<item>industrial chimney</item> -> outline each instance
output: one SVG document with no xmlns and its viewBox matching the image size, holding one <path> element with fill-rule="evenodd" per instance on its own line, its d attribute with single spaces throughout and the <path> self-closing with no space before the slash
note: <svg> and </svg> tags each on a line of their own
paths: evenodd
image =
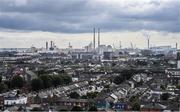
<svg viewBox="0 0 180 112">
<path fill-rule="evenodd" d="M 150 38 L 148 38 L 148 51 L 150 48 Z"/>
<path fill-rule="evenodd" d="M 100 28 L 98 28 L 98 48 L 100 45 Z"/>
<path fill-rule="evenodd" d="M 46 50 L 48 50 L 48 42 L 46 42 Z"/>
<path fill-rule="evenodd" d="M 94 32 L 93 41 L 93 45 L 94 49 L 93 47 L 94 51 L 95 53 L 96 43 L 95 37 L 96 33 L 95 35 L 96 31 L 94 27 Z"/>
<path fill-rule="evenodd" d="M 51 41 L 51 48 L 53 48 L 53 41 Z"/>
</svg>

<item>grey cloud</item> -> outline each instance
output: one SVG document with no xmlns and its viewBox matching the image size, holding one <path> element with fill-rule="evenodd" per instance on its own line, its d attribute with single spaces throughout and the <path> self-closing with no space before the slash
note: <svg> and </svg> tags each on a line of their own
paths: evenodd
<svg viewBox="0 0 180 112">
<path fill-rule="evenodd" d="M 105 32 L 114 31 L 125 30 L 136 31 L 144 29 L 161 31 L 172 32 L 180 32 L 180 4 L 179 0 L 166 0 L 167 3 L 163 2 L 163 0 L 159 1 L 155 0 L 151 0 L 148 4 L 144 4 L 144 5 L 151 6 L 149 10 L 140 9 L 142 10 L 132 10 L 143 6 L 143 4 L 141 6 L 138 4 L 130 4 L 124 7 L 116 6 L 116 4 L 112 5 L 106 4 L 102 2 L 98 2 L 101 0 L 0 0 L 0 28 L 3 28 L 19 30 L 34 30 L 55 32 L 72 33 L 81 33 L 88 32 L 94 27 L 98 27 L 102 28 Z"/>
</svg>

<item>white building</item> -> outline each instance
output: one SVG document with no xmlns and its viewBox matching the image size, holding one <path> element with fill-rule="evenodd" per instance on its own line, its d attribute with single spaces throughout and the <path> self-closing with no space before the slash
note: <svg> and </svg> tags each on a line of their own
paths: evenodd
<svg viewBox="0 0 180 112">
<path fill-rule="evenodd" d="M 11 98 L 5 98 L 4 103 L 4 105 L 8 106 L 17 105 L 27 104 L 27 97 L 13 98 L 15 97 Z"/>
<path fill-rule="evenodd" d="M 170 46 L 159 46 L 155 47 L 151 47 L 150 50 L 156 54 L 165 54 L 166 55 L 170 52 L 175 53 L 176 49 L 177 48 L 173 48 Z"/>
</svg>

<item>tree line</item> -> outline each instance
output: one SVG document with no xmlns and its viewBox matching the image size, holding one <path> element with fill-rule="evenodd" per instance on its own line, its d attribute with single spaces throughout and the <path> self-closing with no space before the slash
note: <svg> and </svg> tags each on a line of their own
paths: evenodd
<svg viewBox="0 0 180 112">
<path fill-rule="evenodd" d="M 60 85 L 63 85 L 68 84 L 72 82 L 72 78 L 68 75 L 64 73 L 56 75 L 54 75 L 42 74 L 38 76 L 38 78 L 31 80 L 29 83 L 25 81 L 24 77 L 19 75 L 16 75 L 9 79 L 10 80 L 2 81 L 2 76 L 0 76 L 0 93 L 2 93 L 12 89 L 19 89 L 26 88 L 28 90 L 33 91 L 37 91 L 42 89 L 46 89 L 52 87 L 56 87 Z"/>
<path fill-rule="evenodd" d="M 60 85 L 63 85 L 71 83 L 72 81 L 71 77 L 65 74 L 53 75 L 48 75 L 45 74 L 41 75 L 37 78 L 32 80 L 31 83 L 31 88 L 33 91 L 37 91 L 42 89 L 46 89 L 52 87 L 56 87 Z"/>
</svg>

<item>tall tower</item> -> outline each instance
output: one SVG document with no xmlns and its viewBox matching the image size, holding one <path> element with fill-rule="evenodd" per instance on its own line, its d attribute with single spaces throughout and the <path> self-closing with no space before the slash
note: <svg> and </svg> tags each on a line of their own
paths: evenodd
<svg viewBox="0 0 180 112">
<path fill-rule="evenodd" d="M 176 42 L 176 51 L 178 48 L 178 44 Z"/>
<path fill-rule="evenodd" d="M 51 41 L 51 48 L 53 48 L 53 41 Z"/>
<path fill-rule="evenodd" d="M 95 35 L 96 31 L 94 27 L 94 31 L 93 42 L 93 49 L 95 53 L 96 44 L 96 40 L 95 37 L 96 39 Z"/>
<path fill-rule="evenodd" d="M 119 43 L 119 47 L 121 50 L 122 47 L 121 40 Z"/>
<path fill-rule="evenodd" d="M 143 32 L 144 37 L 146 37 L 147 41 L 147 42 L 148 46 L 147 44 L 148 51 L 150 48 L 150 36 L 149 32 Z"/>
<path fill-rule="evenodd" d="M 48 50 L 48 42 L 46 42 L 46 50 Z"/>
<path fill-rule="evenodd" d="M 150 48 L 150 38 L 149 37 L 147 38 L 148 42 L 148 51 Z"/>
<path fill-rule="evenodd" d="M 100 45 L 100 28 L 98 28 L 98 48 Z"/>
</svg>

